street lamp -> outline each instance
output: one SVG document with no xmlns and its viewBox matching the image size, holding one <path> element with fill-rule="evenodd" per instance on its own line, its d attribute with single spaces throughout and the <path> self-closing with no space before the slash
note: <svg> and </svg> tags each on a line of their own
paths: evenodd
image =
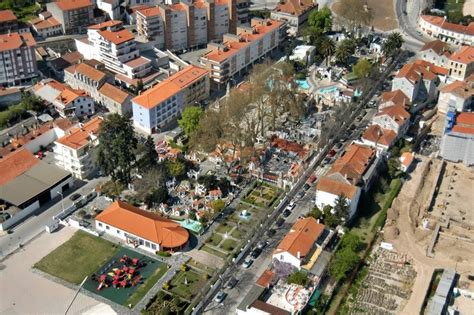
<svg viewBox="0 0 474 315">
<path fill-rule="evenodd" d="M 64 208 L 63 196 L 63 193 L 59 192 L 61 191 L 57 191 L 55 192 L 61 196 L 61 202 L 62 210 L 63 214 L 65 209 Z"/>
<path fill-rule="evenodd" d="M 73 304 L 79 293 L 81 289 L 86 281 L 88 277 L 89 276 L 86 276 L 81 283 L 78 288 L 75 294 L 67 308 L 64 314 L 67 315 L 68 312 Z"/>
</svg>

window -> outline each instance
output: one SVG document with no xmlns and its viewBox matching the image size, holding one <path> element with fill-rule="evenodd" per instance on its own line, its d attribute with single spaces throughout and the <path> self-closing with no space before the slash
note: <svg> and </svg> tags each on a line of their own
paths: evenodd
<svg viewBox="0 0 474 315">
<path fill-rule="evenodd" d="M 143 239 L 139 239 L 139 245 L 144 245 L 144 240 Z"/>
<path fill-rule="evenodd" d="M 156 250 L 156 245 L 155 244 L 151 244 L 151 248 L 154 250 Z"/>
<path fill-rule="evenodd" d="M 116 232 L 116 233 L 120 235 L 121 233 L 121 231 L 117 229 Z"/>
<path fill-rule="evenodd" d="M 106 230 L 110 230 L 110 226 L 106 225 Z"/>
<path fill-rule="evenodd" d="M 151 247 L 151 246 L 150 242 L 146 241 L 145 242 L 145 246 L 149 248 Z"/>
<path fill-rule="evenodd" d="M 101 227 L 103 226 L 103 224 L 99 222 L 98 221 L 98 226 Z"/>
</svg>

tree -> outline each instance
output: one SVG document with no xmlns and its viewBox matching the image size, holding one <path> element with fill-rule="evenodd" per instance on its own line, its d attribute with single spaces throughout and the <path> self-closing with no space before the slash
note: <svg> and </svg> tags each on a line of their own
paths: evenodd
<svg viewBox="0 0 474 315">
<path fill-rule="evenodd" d="M 144 88 L 143 82 L 140 78 L 137 82 L 137 84 L 135 88 L 135 94 L 137 94 L 138 95 Z"/>
<path fill-rule="evenodd" d="M 215 175 L 211 174 L 209 175 L 202 175 L 198 177 L 198 183 L 204 185 L 204 186 L 206 189 L 207 190 L 215 189 L 217 187 L 217 183 L 218 181 Z"/>
<path fill-rule="evenodd" d="M 348 248 L 353 251 L 355 252 L 359 252 L 362 248 L 363 243 L 362 242 L 359 236 L 350 232 L 348 232 L 344 234 L 345 235 L 341 238 L 340 245 L 338 245 L 342 248 Z"/>
<path fill-rule="evenodd" d="M 212 205 L 211 206 L 214 212 L 214 213 L 218 213 L 222 211 L 225 207 L 225 202 L 223 200 L 219 199 L 217 200 L 212 201 Z"/>
<path fill-rule="evenodd" d="M 324 38 L 321 42 L 319 49 L 322 55 L 326 62 L 326 66 L 329 66 L 329 62 L 330 58 L 335 52 L 335 44 L 333 40 L 327 37 L 324 37 Z"/>
<path fill-rule="evenodd" d="M 181 119 L 178 120 L 178 124 L 186 135 L 189 136 L 198 128 L 199 122 L 203 115 L 203 111 L 200 107 L 196 106 L 189 106 L 184 109 L 181 116 Z"/>
<path fill-rule="evenodd" d="M 332 18 L 332 14 L 330 10 L 326 5 L 322 9 L 318 10 L 313 10 L 309 16 L 308 19 L 308 25 L 317 29 L 324 33 L 325 32 L 331 31 L 333 23 Z"/>
<path fill-rule="evenodd" d="M 382 51 L 386 57 L 393 57 L 398 54 L 398 53 L 404 42 L 404 40 L 401 34 L 397 32 L 392 32 L 387 38 L 382 47 Z"/>
<path fill-rule="evenodd" d="M 102 193 L 107 196 L 113 200 L 116 200 L 120 195 L 125 188 L 121 183 L 114 181 L 109 181 L 105 183 L 100 187 Z"/>
<path fill-rule="evenodd" d="M 401 165 L 399 158 L 395 156 L 395 157 L 390 158 L 387 163 L 388 173 L 391 178 L 395 178 L 401 175 L 400 167 L 400 163 Z"/>
<path fill-rule="evenodd" d="M 308 277 L 307 279 L 307 274 L 303 271 L 296 271 L 294 272 L 288 276 L 287 281 L 288 284 L 294 284 L 303 285 L 303 286 L 307 283 Z"/>
<path fill-rule="evenodd" d="M 221 177 L 218 181 L 217 185 L 221 191 L 222 192 L 223 196 L 227 196 L 230 191 L 231 187 L 231 183 L 230 182 L 227 178 Z"/>
<path fill-rule="evenodd" d="M 145 170 L 145 171 L 155 167 L 158 165 L 158 154 L 156 150 L 156 146 L 154 141 L 152 137 L 148 136 L 144 143 L 142 155 L 139 161 L 138 162 L 140 169 Z"/>
<path fill-rule="evenodd" d="M 320 219 L 323 218 L 323 212 L 317 207 L 313 207 L 313 209 L 308 213 L 308 217 L 312 217 L 316 219 Z"/>
<path fill-rule="evenodd" d="M 356 46 L 354 41 L 351 39 L 344 39 L 344 40 L 340 42 L 335 51 L 335 55 L 337 62 L 346 65 L 348 64 L 352 55 L 354 54 Z"/>
<path fill-rule="evenodd" d="M 169 195 L 168 191 L 166 187 L 161 186 L 159 187 L 155 187 L 151 188 L 145 193 L 143 197 L 143 201 L 147 206 L 148 208 L 152 208 L 156 205 L 167 201 Z"/>
<path fill-rule="evenodd" d="M 353 66 L 353 71 L 356 76 L 361 79 L 366 78 L 368 77 L 371 72 L 372 68 L 372 65 L 367 59 L 363 58 L 361 59 L 359 59 L 357 63 Z"/>
<path fill-rule="evenodd" d="M 332 277 L 337 281 L 344 279 L 349 271 L 354 269 L 359 262 L 360 258 L 356 253 L 349 248 L 343 248 L 342 250 L 338 250 L 334 257 L 334 258 L 331 262 L 329 270 Z"/>
<path fill-rule="evenodd" d="M 335 203 L 333 209 L 337 217 L 346 221 L 350 218 L 349 217 L 350 206 L 348 202 L 346 197 L 342 194 L 336 198 Z"/>
<path fill-rule="evenodd" d="M 112 114 L 107 116 L 101 123 L 99 133 L 99 140 L 97 162 L 99 166 L 105 175 L 111 176 L 113 181 L 117 181 L 126 186 L 131 182 L 131 170 L 136 159 L 135 152 L 138 142 L 135 136 L 133 127 L 130 120 L 117 114 Z"/>
<path fill-rule="evenodd" d="M 340 222 L 339 218 L 335 215 L 333 215 L 330 211 L 324 214 L 324 221 L 325 225 L 329 226 L 330 228 L 334 228 L 338 226 Z"/>
<path fill-rule="evenodd" d="M 186 166 L 182 161 L 178 160 L 167 160 L 165 163 L 166 168 L 169 175 L 169 176 L 177 178 L 178 177 L 180 177 L 185 174 L 186 170 Z"/>
</svg>

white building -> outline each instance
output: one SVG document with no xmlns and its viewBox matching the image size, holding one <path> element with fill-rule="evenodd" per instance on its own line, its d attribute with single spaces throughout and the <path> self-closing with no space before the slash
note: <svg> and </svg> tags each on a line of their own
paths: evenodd
<svg viewBox="0 0 474 315">
<path fill-rule="evenodd" d="M 412 104 L 415 100 L 424 101 L 432 99 L 436 96 L 436 83 L 438 79 L 437 75 L 430 70 L 431 69 L 418 63 L 410 63 L 404 65 L 399 71 L 392 82 L 392 90 L 401 90 L 409 99 Z"/>
<path fill-rule="evenodd" d="M 443 159 L 454 162 L 461 162 L 468 166 L 474 165 L 474 113 L 466 113 L 466 112 L 457 114 L 453 111 L 449 111 L 446 115 L 445 131 L 440 144 L 440 152 L 439 154 Z"/>
<path fill-rule="evenodd" d="M 302 45 L 295 47 L 291 56 L 290 55 L 290 60 L 295 60 L 306 63 L 310 65 L 312 64 L 315 56 L 316 51 L 316 47 L 315 46 L 307 45 Z"/>
<path fill-rule="evenodd" d="M 410 114 L 408 113 L 402 105 L 396 105 L 386 107 L 380 110 L 372 119 L 372 123 L 380 126 L 385 129 L 393 130 L 400 138 L 404 135 L 408 129 L 409 125 Z"/>
<path fill-rule="evenodd" d="M 359 141 L 361 144 L 370 146 L 376 148 L 378 152 L 386 151 L 394 144 L 397 139 L 397 134 L 394 130 L 390 129 L 385 129 L 380 126 L 376 124 L 371 124 L 365 131 Z"/>
<path fill-rule="evenodd" d="M 474 109 L 474 73 L 464 81 L 456 81 L 443 87 L 440 91 L 438 102 L 438 112 L 445 114 L 448 112 L 449 108 L 454 108 L 458 112 L 462 112 Z"/>
<path fill-rule="evenodd" d="M 96 5 L 97 3 L 97 7 L 106 13 L 109 19 L 114 20 L 120 20 L 122 16 L 121 17 L 121 12 L 120 1 L 118 0 L 97 0 Z"/>
<path fill-rule="evenodd" d="M 311 217 L 300 219 L 298 219 L 287 234 L 273 252 L 272 259 L 277 260 L 284 263 L 288 263 L 299 270 L 304 263 L 305 259 L 309 258 L 312 251 L 316 246 L 316 242 L 323 233 L 325 226 L 317 222 L 317 220 Z"/>
<path fill-rule="evenodd" d="M 448 66 L 448 61 L 451 54 L 450 53 L 448 44 L 440 40 L 435 40 L 427 43 L 423 46 L 418 54 L 421 59 L 429 62 L 437 66 L 444 67 Z"/>
<path fill-rule="evenodd" d="M 139 130 L 149 134 L 155 133 L 178 117 L 179 117 L 185 106 L 192 105 L 209 97 L 209 82 L 208 71 L 195 66 L 188 66 L 133 99 L 133 116 L 134 126 Z"/>
<path fill-rule="evenodd" d="M 46 4 L 47 9 L 57 21 L 61 24 L 63 33 L 66 34 L 73 34 L 84 33 L 87 26 L 93 23 L 94 17 L 94 3 L 90 0 L 57 0 Z"/>
<path fill-rule="evenodd" d="M 449 71 L 449 75 L 452 80 L 463 80 L 472 74 L 474 74 L 474 46 L 464 46 L 452 54 L 449 59 L 448 66 Z"/>
<path fill-rule="evenodd" d="M 352 217 L 356 212 L 362 189 L 360 187 L 339 181 L 326 177 L 321 177 L 316 186 L 315 201 L 315 205 L 320 209 L 324 209 L 325 206 L 334 206 L 338 197 L 344 195 L 349 206 L 349 216 Z"/>
<path fill-rule="evenodd" d="M 29 21 L 29 23 L 36 34 L 44 38 L 61 35 L 63 32 L 61 24 L 53 17 L 50 12 L 46 11 L 39 14 L 39 17 Z"/>
<path fill-rule="evenodd" d="M 453 45 L 474 45 L 474 22 L 472 22 L 467 26 L 460 24 L 456 24 L 448 22 L 442 17 L 425 15 L 421 15 L 418 21 L 418 26 L 424 33 L 433 38 L 436 38 Z"/>
<path fill-rule="evenodd" d="M 316 1 L 308 0 L 283 0 L 278 3 L 276 7 L 271 13 L 270 18 L 276 20 L 282 21 L 288 23 L 288 34 L 296 36 L 306 22 L 311 12 L 318 9 L 318 4 Z"/>
<path fill-rule="evenodd" d="M 54 149 L 55 155 L 55 164 L 61 168 L 71 173 L 75 178 L 84 179 L 93 173 L 97 168 L 95 164 L 96 154 L 96 148 L 98 144 L 98 134 L 101 122 L 103 121 L 103 117 L 96 117 L 83 124 L 81 123 L 76 127 L 69 130 L 66 135 L 56 140 Z"/>
</svg>

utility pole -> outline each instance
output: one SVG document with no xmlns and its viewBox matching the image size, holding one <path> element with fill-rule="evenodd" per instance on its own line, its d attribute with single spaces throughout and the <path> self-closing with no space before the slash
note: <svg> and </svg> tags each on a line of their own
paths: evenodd
<svg viewBox="0 0 474 315">
<path fill-rule="evenodd" d="M 88 277 L 89 276 L 86 276 L 81 283 L 78 288 L 74 296 L 66 310 L 64 314 L 67 315 L 67 314 L 78 295 L 82 287 L 86 281 Z"/>
</svg>

